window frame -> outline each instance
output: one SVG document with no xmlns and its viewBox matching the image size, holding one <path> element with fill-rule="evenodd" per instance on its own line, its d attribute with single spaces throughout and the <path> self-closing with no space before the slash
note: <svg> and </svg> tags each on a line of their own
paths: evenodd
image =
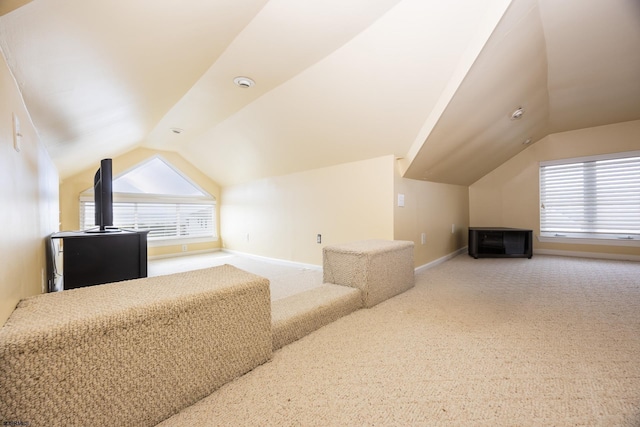
<svg viewBox="0 0 640 427">
<path fill-rule="evenodd" d="M 539 232 L 538 240 L 543 242 L 617 246 L 640 246 L 640 230 L 636 233 L 602 233 L 593 231 L 589 232 L 561 231 L 543 231 L 543 212 L 545 200 L 543 184 L 543 168 L 549 166 L 573 165 L 590 162 L 622 159 L 640 157 L 640 151 L 628 151 L 630 152 L 613 153 L 591 156 L 545 161 L 539 162 Z"/>
<path fill-rule="evenodd" d="M 150 235 L 147 240 L 150 247 L 179 245 L 190 243 L 200 243 L 213 242 L 219 240 L 218 229 L 217 206 L 216 198 L 208 193 L 179 170 L 159 155 L 155 155 L 114 177 L 114 181 L 118 178 L 148 163 L 157 158 L 200 191 L 204 195 L 198 196 L 187 196 L 141 193 L 131 193 L 113 192 L 114 213 L 118 203 L 189 205 L 203 205 L 212 206 L 212 235 L 192 237 L 182 236 L 159 237 Z M 93 186 L 79 194 L 79 224 L 81 229 L 91 229 L 91 225 L 85 228 L 85 204 L 94 202 Z M 89 224 L 93 224 L 93 220 L 89 217 Z M 119 226 L 114 221 L 114 227 Z"/>
</svg>

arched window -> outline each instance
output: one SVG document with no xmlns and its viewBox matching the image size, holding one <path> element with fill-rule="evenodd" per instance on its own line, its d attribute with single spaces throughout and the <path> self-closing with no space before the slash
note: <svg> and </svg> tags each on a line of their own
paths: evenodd
<svg viewBox="0 0 640 427">
<path fill-rule="evenodd" d="M 155 156 L 113 179 L 113 206 L 114 226 L 122 229 L 141 230 L 149 230 L 148 240 L 150 244 L 177 244 L 176 240 L 208 241 L 217 239 L 215 210 L 216 202 L 215 198 L 206 192 L 159 156 Z M 94 228 L 94 204 L 93 187 L 80 193 L 80 227 L 84 230 Z"/>
</svg>

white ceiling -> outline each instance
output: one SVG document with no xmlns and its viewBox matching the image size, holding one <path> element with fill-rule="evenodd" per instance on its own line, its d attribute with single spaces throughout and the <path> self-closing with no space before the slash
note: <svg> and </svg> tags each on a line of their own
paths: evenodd
<svg viewBox="0 0 640 427">
<path fill-rule="evenodd" d="M 529 137 L 535 142 L 549 133 L 640 119 L 640 2 L 634 0 L 459 0 L 438 1 L 416 0 L 47 0 L 12 0 L 16 6 L 0 10 L 0 46 L 21 90 L 35 126 L 64 179 L 107 158 L 141 146 L 176 151 L 222 185 L 392 154 L 401 159 L 406 177 L 469 185 L 526 147 L 521 143 Z M 236 88 L 232 78 L 243 75 L 257 81 L 251 89 Z M 509 120 L 510 113 L 520 106 L 526 110 L 522 120 Z M 183 134 L 174 134 L 170 128 L 184 128 Z"/>
</svg>

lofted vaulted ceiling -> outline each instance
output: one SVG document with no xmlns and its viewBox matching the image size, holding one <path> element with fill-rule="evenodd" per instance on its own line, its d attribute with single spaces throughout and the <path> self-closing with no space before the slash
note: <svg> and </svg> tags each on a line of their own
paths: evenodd
<svg viewBox="0 0 640 427">
<path fill-rule="evenodd" d="M 63 178 L 97 164 L 100 158 L 116 156 L 139 146 L 178 152 L 219 184 L 224 185 L 392 154 L 399 158 L 406 177 L 468 186 L 523 149 L 525 140 L 537 141 L 550 133 L 640 119 L 640 3 L 636 0 L 446 0 L 161 0 L 10 0 L 0 11 L 0 46 L 19 87 L 36 128 Z M 253 88 L 239 88 L 232 82 L 235 76 L 248 76 L 257 82 Z M 520 120 L 510 120 L 511 113 L 520 106 L 526 111 Z"/>
</svg>

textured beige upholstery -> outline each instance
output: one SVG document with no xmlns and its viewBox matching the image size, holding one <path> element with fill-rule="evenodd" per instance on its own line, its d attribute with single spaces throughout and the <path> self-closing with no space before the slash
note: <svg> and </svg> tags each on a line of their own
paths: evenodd
<svg viewBox="0 0 640 427">
<path fill-rule="evenodd" d="M 272 321 L 273 351 L 277 350 L 342 317 L 361 308 L 361 300 L 360 291 L 354 288 L 330 284 L 324 284 L 319 287 L 272 302 Z"/>
<path fill-rule="evenodd" d="M 201 270 L 40 295 L 22 300 L 0 331 L 0 421 L 29 423 L 34 426 L 70 426 L 155 425 L 210 394 L 219 387 L 270 359 L 273 351 L 363 306 L 370 307 L 414 286 L 413 242 L 371 240 L 343 245 L 325 247 L 323 257 L 325 285 L 270 303 L 269 280 L 228 265 Z"/>
<path fill-rule="evenodd" d="M 34 426 L 152 426 L 208 395 L 224 384 L 270 359 L 272 351 L 269 280 L 226 265 L 220 267 L 46 294 L 22 300 L 0 332 L 0 417 L 4 421 L 22 421 Z"/>
<path fill-rule="evenodd" d="M 360 289 L 362 294 L 362 302 L 364 307 L 371 307 L 414 286 L 414 277 L 413 242 L 409 241 L 366 240 L 341 245 L 327 246 L 323 249 L 323 282 L 353 287 Z"/>
</svg>

